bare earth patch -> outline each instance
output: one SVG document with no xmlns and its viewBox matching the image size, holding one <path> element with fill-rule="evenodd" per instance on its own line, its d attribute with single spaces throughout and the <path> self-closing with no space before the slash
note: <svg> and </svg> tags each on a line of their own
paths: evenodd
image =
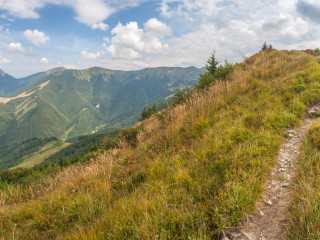
<svg viewBox="0 0 320 240">
<path fill-rule="evenodd" d="M 300 152 L 301 145 L 308 131 L 319 112 L 320 106 L 318 105 L 313 107 L 308 111 L 309 116 L 305 118 L 301 127 L 297 129 L 287 130 L 287 138 L 281 148 L 277 158 L 277 163 L 271 173 L 271 178 L 266 183 L 265 190 L 262 195 L 262 199 L 257 202 L 255 212 L 252 214 L 247 216 L 237 228 L 227 229 L 223 234 L 223 240 L 233 239 L 238 240 L 275 240 L 286 239 L 286 234 L 288 222 L 289 220 L 288 209 L 291 199 L 291 187 L 295 172 L 295 164 Z"/>
</svg>

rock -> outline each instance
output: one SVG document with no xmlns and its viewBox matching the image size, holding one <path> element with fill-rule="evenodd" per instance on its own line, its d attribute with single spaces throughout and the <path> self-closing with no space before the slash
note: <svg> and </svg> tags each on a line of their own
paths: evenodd
<svg viewBox="0 0 320 240">
<path fill-rule="evenodd" d="M 260 210 L 260 215 L 263 216 L 264 216 L 264 212 Z"/>
<path fill-rule="evenodd" d="M 309 117 L 314 117 L 312 118 L 316 117 L 319 117 L 320 115 L 320 109 L 316 108 L 313 108 L 309 110 L 308 113 Z"/>
<path fill-rule="evenodd" d="M 290 137 L 291 134 L 292 137 L 297 135 L 299 133 L 295 130 L 288 130 L 287 133 Z"/>
<path fill-rule="evenodd" d="M 282 182 L 281 187 L 288 187 L 289 185 L 289 183 L 283 183 Z"/>
<path fill-rule="evenodd" d="M 266 203 L 266 204 L 270 206 L 272 205 L 272 201 L 270 200 L 268 200 L 264 202 Z"/>
</svg>

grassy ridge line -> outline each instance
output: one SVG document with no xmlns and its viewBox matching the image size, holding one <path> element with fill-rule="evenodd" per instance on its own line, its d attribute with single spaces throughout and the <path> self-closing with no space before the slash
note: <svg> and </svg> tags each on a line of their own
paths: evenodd
<svg viewBox="0 0 320 240">
<path fill-rule="evenodd" d="M 291 221 L 289 231 L 289 239 L 313 239 L 315 240 L 320 238 L 320 122 L 318 121 L 313 125 L 309 131 L 308 136 L 304 144 L 299 158 L 297 174 L 294 187 L 293 198 L 290 209 Z"/>
<path fill-rule="evenodd" d="M 165 239 L 208 239 L 217 238 L 220 230 L 238 222 L 245 212 L 250 211 L 262 190 L 262 185 L 272 166 L 282 141 L 283 130 L 298 124 L 306 106 L 311 105 L 320 95 L 320 70 L 316 59 L 297 51 L 266 51 L 252 57 L 235 71 L 232 82 L 218 83 L 212 86 L 206 94 L 194 92 L 192 97 L 183 104 L 165 111 L 157 118 L 150 119 L 141 124 L 143 129 L 138 138 L 139 142 L 137 148 L 131 148 L 125 141 L 120 148 L 98 156 L 87 166 L 73 166 L 49 180 L 52 185 L 43 195 L 34 197 L 24 202 L 18 199 L 15 204 L 4 203 L 0 209 L 1 235 L 10 240 L 13 230 L 18 238 L 37 239 L 146 239 L 154 238 Z M 6 199 L 11 196 L 8 190 Z M 20 191 L 32 191 L 32 188 Z M 19 196 L 13 194 L 12 198 Z"/>
</svg>

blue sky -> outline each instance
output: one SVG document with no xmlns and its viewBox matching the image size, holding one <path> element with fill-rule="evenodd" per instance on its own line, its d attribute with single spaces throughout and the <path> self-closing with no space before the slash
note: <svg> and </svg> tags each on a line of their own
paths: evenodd
<svg viewBox="0 0 320 240">
<path fill-rule="evenodd" d="M 147 67 L 168 66 L 192 66 L 202 67 L 211 53 L 215 48 L 218 60 L 240 61 L 245 57 L 259 51 L 264 41 L 272 44 L 277 49 L 303 49 L 320 47 L 320 31 L 318 31 L 320 23 L 320 3 L 316 0 L 0 0 L 0 69 L 16 77 L 21 77 L 41 71 L 60 66 L 81 69 L 96 66 L 112 69 L 133 70 Z"/>
</svg>

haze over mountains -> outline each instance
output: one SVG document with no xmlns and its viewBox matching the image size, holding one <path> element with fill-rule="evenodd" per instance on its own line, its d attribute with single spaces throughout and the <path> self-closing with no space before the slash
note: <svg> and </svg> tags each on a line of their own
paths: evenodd
<svg viewBox="0 0 320 240">
<path fill-rule="evenodd" d="M 19 79 L 13 77 L 1 71 L 0 78 L 0 112 L 0 144 L 4 145 L 36 137 L 57 137 L 65 139 L 87 134 L 100 130 L 127 126 L 137 121 L 142 108 L 163 100 L 173 94 L 179 89 L 184 89 L 192 86 L 199 80 L 199 74 L 205 70 L 193 67 L 185 68 L 169 68 L 165 67 L 155 68 L 149 68 L 137 71 L 116 71 L 94 67 L 83 70 L 73 70 L 58 68 Z"/>
</svg>

